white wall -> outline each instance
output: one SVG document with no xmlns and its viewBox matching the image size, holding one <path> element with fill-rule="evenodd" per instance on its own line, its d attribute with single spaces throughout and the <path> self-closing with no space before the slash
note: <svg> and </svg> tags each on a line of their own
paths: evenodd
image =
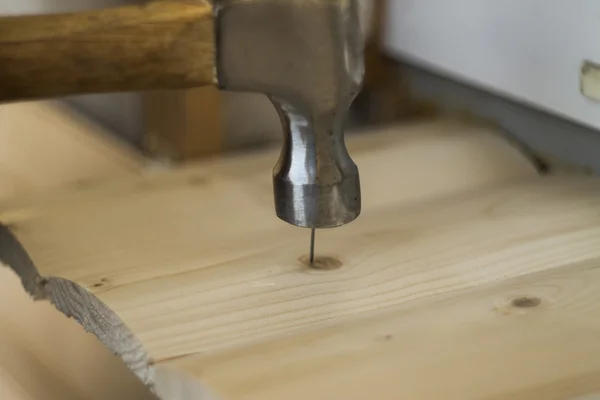
<svg viewBox="0 0 600 400">
<path fill-rule="evenodd" d="M 583 59 L 600 63 L 600 0 L 388 0 L 388 18 L 384 44 L 391 53 L 426 64 L 456 77 L 537 105 L 546 110 L 596 128 L 600 128 L 600 104 L 587 99 L 580 94 L 579 73 Z"/>
</svg>

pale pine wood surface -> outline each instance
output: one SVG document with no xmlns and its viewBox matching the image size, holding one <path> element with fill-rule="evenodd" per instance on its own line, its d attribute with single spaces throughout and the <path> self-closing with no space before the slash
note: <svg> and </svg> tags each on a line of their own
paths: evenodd
<svg viewBox="0 0 600 400">
<path fill-rule="evenodd" d="M 0 268 L 0 367 L 0 400 L 82 400 L 125 399 L 148 400 L 153 399 L 145 388 L 123 364 L 119 359 L 109 352 L 97 338 L 90 334 L 84 333 L 78 324 L 56 311 L 52 305 L 46 302 L 33 302 L 23 290 L 17 277 L 8 269 Z"/>
<path fill-rule="evenodd" d="M 196 373 L 210 386 L 221 388 L 225 399 L 302 399 L 306 398 L 383 399 L 509 399 L 528 400 L 597 399 L 600 392 L 600 349 L 598 319 L 600 300 L 597 289 L 600 278 L 598 259 L 512 279 L 507 279 L 467 289 L 426 298 L 371 317 L 349 320 L 341 324 L 207 357 L 198 357 L 170 362 L 171 366 Z M 524 296 L 541 300 L 540 306 L 521 308 L 512 304 Z"/>
<path fill-rule="evenodd" d="M 25 102 L 5 105 L 0 105 L 0 198 L 37 193 L 70 185 L 100 180 L 120 176 L 139 173 L 145 163 L 142 157 L 132 150 L 109 138 L 109 132 L 57 102 Z"/>
<path fill-rule="evenodd" d="M 12 271 L 0 267 L 0 400 L 46 400 L 149 399 L 148 392 L 126 367 L 103 346 L 93 335 L 84 333 L 78 324 L 57 312 L 50 304 L 43 302 L 33 303 Z M 140 174 L 146 162 L 139 155 L 110 138 L 107 131 L 57 102 L 29 102 L 0 105 L 0 198 L 6 200 L 26 196 L 39 197 L 42 193 L 84 185 L 113 178 Z"/>
<path fill-rule="evenodd" d="M 155 364 L 157 380 L 165 367 L 194 377 L 226 399 L 477 399 L 577 399 L 600 395 L 600 313 L 595 288 L 600 286 L 597 263 L 600 258 L 600 182 L 590 177 L 540 177 L 526 158 L 489 129 L 445 121 L 400 126 L 349 140 L 351 153 L 360 167 L 365 208 L 358 221 L 339 229 L 317 232 L 318 270 L 305 266 L 309 231 L 288 226 L 273 216 L 270 174 L 278 152 L 243 156 L 191 166 L 184 170 L 124 178 L 117 182 L 0 203 L 0 220 L 9 224 L 32 257 L 41 275 L 71 279 L 101 299 L 131 330 Z M 163 399 L 187 398 L 175 389 L 167 390 L 156 384 Z M 89 309 L 96 307 L 85 297 L 80 299 Z M 121 329 L 111 314 L 109 323 Z"/>
</svg>

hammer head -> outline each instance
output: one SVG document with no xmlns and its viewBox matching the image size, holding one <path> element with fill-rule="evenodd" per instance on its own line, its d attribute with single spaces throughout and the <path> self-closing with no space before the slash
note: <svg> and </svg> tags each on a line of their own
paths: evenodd
<svg viewBox="0 0 600 400">
<path fill-rule="evenodd" d="M 220 86 L 227 90 L 261 92 L 269 97 L 280 115 L 284 133 L 284 145 L 273 175 L 276 214 L 282 219 L 296 226 L 315 228 L 335 227 L 351 222 L 360 214 L 361 204 L 359 176 L 357 167 L 348 154 L 344 140 L 344 127 L 349 107 L 360 90 L 364 73 L 364 51 L 365 21 L 361 18 L 365 1 L 353 0 L 224 0 L 215 2 L 217 25 L 217 79 Z"/>
</svg>

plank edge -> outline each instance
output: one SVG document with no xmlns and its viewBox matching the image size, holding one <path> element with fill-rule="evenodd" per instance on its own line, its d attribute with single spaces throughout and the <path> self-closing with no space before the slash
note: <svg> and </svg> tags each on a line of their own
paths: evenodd
<svg viewBox="0 0 600 400">
<path fill-rule="evenodd" d="M 20 279 L 23 287 L 34 301 L 47 301 L 68 318 L 72 318 L 87 332 L 92 334 L 98 339 L 127 366 L 144 385 L 161 400 L 185 399 L 214 399 L 213 395 L 191 376 L 160 366 L 156 366 L 139 340 L 118 315 L 96 296 L 80 285 L 70 280 L 57 277 L 45 277 L 40 275 L 38 270 L 23 246 L 13 234 L 9 227 L 0 223 L 0 265 L 13 271 Z"/>
</svg>

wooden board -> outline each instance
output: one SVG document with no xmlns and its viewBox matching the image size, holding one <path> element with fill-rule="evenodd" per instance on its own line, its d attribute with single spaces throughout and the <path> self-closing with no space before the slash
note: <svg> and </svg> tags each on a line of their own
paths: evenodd
<svg viewBox="0 0 600 400">
<path fill-rule="evenodd" d="M 0 260 L 21 274 L 26 289 L 40 299 L 47 299 L 101 338 L 162 399 L 198 399 L 199 381 L 225 399 L 475 399 L 588 399 L 600 395 L 600 310 L 595 288 L 600 285 L 600 182 L 591 177 L 540 177 L 527 160 L 489 129 L 442 121 L 393 128 L 349 140 L 351 153 L 362 171 L 364 210 L 359 220 L 342 228 L 318 232 L 316 267 L 306 266 L 309 232 L 278 222 L 273 213 L 270 174 L 278 151 L 200 164 L 177 171 L 123 179 L 115 183 L 2 202 L 0 218 L 21 242 L 38 268 L 30 266 L 6 229 L 0 231 Z"/>
<path fill-rule="evenodd" d="M 10 270 L 0 268 L 0 399 L 13 400 L 82 400 L 131 398 L 140 399 L 147 392 L 119 360 L 115 357 L 95 338 L 81 332 L 80 326 L 56 312 L 50 304 L 41 302 L 32 303 Z M 139 155 L 110 136 L 109 132 L 58 102 L 29 102 L 0 105 L 0 198 L 4 199 L 27 195 L 38 196 L 42 193 L 69 187 L 77 187 L 120 176 L 138 175 L 146 163 Z M 110 385 L 116 380 L 120 380 L 120 385 Z"/>
<path fill-rule="evenodd" d="M 0 105 L 0 197 L 7 197 L 43 191 L 76 184 L 84 184 L 125 174 L 138 174 L 146 162 L 134 151 L 110 137 L 109 132 L 68 108 L 56 102 L 26 102 Z"/>
<path fill-rule="evenodd" d="M 67 319 L 46 302 L 33 302 L 22 289 L 16 276 L 9 269 L 1 269 L 0 274 L 0 345 L 0 400 L 58 400 L 151 399 L 144 387 L 116 356 L 110 353 L 94 336 L 83 333 L 80 326 L 73 320 Z"/>
</svg>

